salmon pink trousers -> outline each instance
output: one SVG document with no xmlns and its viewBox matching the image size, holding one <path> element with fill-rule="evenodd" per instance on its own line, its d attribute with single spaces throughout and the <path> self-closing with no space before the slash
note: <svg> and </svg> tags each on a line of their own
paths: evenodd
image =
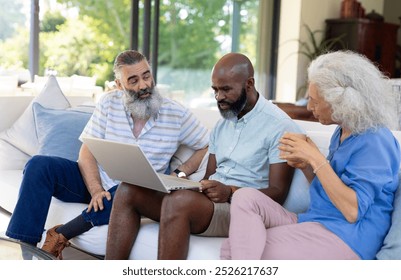
<svg viewBox="0 0 401 280">
<path fill-rule="evenodd" d="M 317 222 L 309 222 L 297 223 L 297 215 L 287 210 L 267 196 L 255 189 L 249 188 L 243 188 L 234 192 L 230 211 L 231 215 L 230 222 L 229 238 L 223 241 L 220 259 L 253 260 L 263 259 L 276 260 L 333 260 L 360 259 L 358 255 L 344 242 L 336 235 Z"/>
</svg>

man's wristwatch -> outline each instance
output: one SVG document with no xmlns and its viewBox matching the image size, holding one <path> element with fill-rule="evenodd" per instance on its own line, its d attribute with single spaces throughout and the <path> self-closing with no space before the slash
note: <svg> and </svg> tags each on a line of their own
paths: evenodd
<svg viewBox="0 0 401 280">
<path fill-rule="evenodd" d="M 176 176 L 180 178 L 187 177 L 186 173 L 178 169 L 175 169 L 174 172 L 175 173 L 178 175 Z"/>
</svg>

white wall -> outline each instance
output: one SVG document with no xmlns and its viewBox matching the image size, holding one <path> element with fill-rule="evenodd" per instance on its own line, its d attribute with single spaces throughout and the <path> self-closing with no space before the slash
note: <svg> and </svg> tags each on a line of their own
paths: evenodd
<svg viewBox="0 0 401 280">
<path fill-rule="evenodd" d="M 325 20 L 327 19 L 340 18 L 341 0 L 320 1 L 322 0 L 303 0 L 302 3 L 301 19 L 300 26 L 301 30 L 300 35 L 301 40 L 308 42 L 308 34 L 304 26 L 305 24 L 309 26 L 312 30 L 320 30 L 323 31 L 317 35 L 321 35 L 316 39 L 321 40 L 324 36 L 325 25 L 326 26 Z M 305 85 L 307 76 L 306 70 L 310 62 L 303 54 L 298 57 L 297 79 L 296 82 L 297 88 Z"/>
<path fill-rule="evenodd" d="M 299 45 L 297 40 L 307 41 L 307 34 L 302 26 L 306 24 L 313 30 L 325 30 L 325 20 L 327 19 L 340 17 L 341 0 L 282 0 L 281 9 L 278 63 L 277 77 L 276 100 L 283 102 L 295 102 L 297 89 L 305 83 L 306 79 L 306 69 L 309 62 L 302 55 L 298 55 Z M 379 14 L 383 14 L 385 0 L 360 0 L 361 5 L 365 8 L 366 14 L 374 10 Z M 401 5 L 401 1 L 397 0 L 387 0 L 385 1 L 397 2 L 397 5 Z M 400 13 L 401 8 L 395 9 L 392 7 L 394 13 Z"/>
<path fill-rule="evenodd" d="M 296 99 L 296 93 L 299 87 L 305 83 L 306 75 L 306 69 L 308 62 L 304 56 L 298 54 L 299 46 L 298 39 L 302 41 L 307 41 L 307 34 L 303 25 L 306 24 L 313 30 L 324 30 L 325 26 L 325 19 L 330 18 L 338 18 L 340 15 L 340 8 L 341 0 L 282 0 L 279 47 L 279 58 L 277 78 L 276 100 L 283 102 L 294 102 Z"/>
<path fill-rule="evenodd" d="M 297 39 L 300 35 L 300 30 L 299 25 L 301 14 L 301 0 L 282 0 L 281 3 L 280 28 L 279 38 L 278 61 L 276 95 L 276 100 L 284 102 L 293 102 L 295 96 L 297 75 L 296 69 L 298 68 L 298 54 L 297 56 L 298 46 Z"/>
</svg>

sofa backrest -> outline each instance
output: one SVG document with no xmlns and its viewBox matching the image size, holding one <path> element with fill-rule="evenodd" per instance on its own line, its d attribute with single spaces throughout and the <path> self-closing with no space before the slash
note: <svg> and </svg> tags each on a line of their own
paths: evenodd
<svg viewBox="0 0 401 280">
<path fill-rule="evenodd" d="M 1 75 L 0 73 L 0 95 L 11 95 L 14 93 L 18 86 L 18 75 Z"/>
<path fill-rule="evenodd" d="M 217 122 L 221 117 L 221 116 L 218 110 L 210 109 L 190 108 L 191 112 L 199 119 L 201 123 L 211 130 Z"/>
<path fill-rule="evenodd" d="M 9 128 L 18 118 L 24 111 L 28 106 L 35 96 L 29 95 L 23 96 L 25 95 L 17 96 L 0 96 L 0 131 Z M 86 96 L 67 96 L 72 108 L 73 107 L 83 104 L 93 103 L 93 98 Z"/>
<path fill-rule="evenodd" d="M 31 101 L 33 100 L 34 96 L 0 96 L 0 131 L 6 129 L 11 126 L 24 111 Z"/>
</svg>

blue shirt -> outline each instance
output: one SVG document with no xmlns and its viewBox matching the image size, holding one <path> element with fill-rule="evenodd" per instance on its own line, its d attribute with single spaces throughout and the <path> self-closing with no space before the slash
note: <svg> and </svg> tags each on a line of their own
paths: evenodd
<svg viewBox="0 0 401 280">
<path fill-rule="evenodd" d="M 209 179 L 220 181 L 225 184 L 234 185 L 240 187 L 250 187 L 259 189 L 268 187 L 269 179 L 269 165 L 282 162 L 286 162 L 279 158 L 279 140 L 284 132 L 301 132 L 301 130 L 295 122 L 285 113 L 275 105 L 260 95 L 254 108 L 240 119 L 220 119 L 212 131 L 209 146 L 209 152 L 215 155 L 217 167 L 216 173 L 212 174 Z"/>
<path fill-rule="evenodd" d="M 157 172 L 164 173 L 167 169 L 173 155 L 181 144 L 196 150 L 205 148 L 208 144 L 209 136 L 209 131 L 189 110 L 178 103 L 170 99 L 164 98 L 158 113 L 155 117 L 150 117 L 142 129 L 140 135 L 136 138 L 133 133 L 134 123 L 124 104 L 122 91 L 113 91 L 102 96 L 98 103 L 92 116 L 85 128 L 82 135 L 128 143 L 135 143 L 139 145 Z M 99 165 L 100 176 L 103 186 L 106 190 L 119 183 L 119 182 L 110 178 Z"/>
<path fill-rule="evenodd" d="M 341 129 L 338 127 L 332 136 L 328 158 L 331 166 L 342 181 L 346 185 L 356 192 L 358 204 L 358 215 L 356 223 L 349 223 L 338 209 L 333 205 L 316 176 L 310 185 L 310 206 L 306 213 L 298 215 L 298 222 L 304 222 L 311 221 L 320 223 L 339 237 L 363 259 L 374 259 L 377 252 L 380 248 L 391 223 L 391 216 L 394 194 L 398 185 L 398 172 L 400 165 L 400 150 L 398 142 L 387 128 L 381 128 L 377 131 L 368 131 L 362 134 L 349 136 L 340 144 Z"/>
</svg>

